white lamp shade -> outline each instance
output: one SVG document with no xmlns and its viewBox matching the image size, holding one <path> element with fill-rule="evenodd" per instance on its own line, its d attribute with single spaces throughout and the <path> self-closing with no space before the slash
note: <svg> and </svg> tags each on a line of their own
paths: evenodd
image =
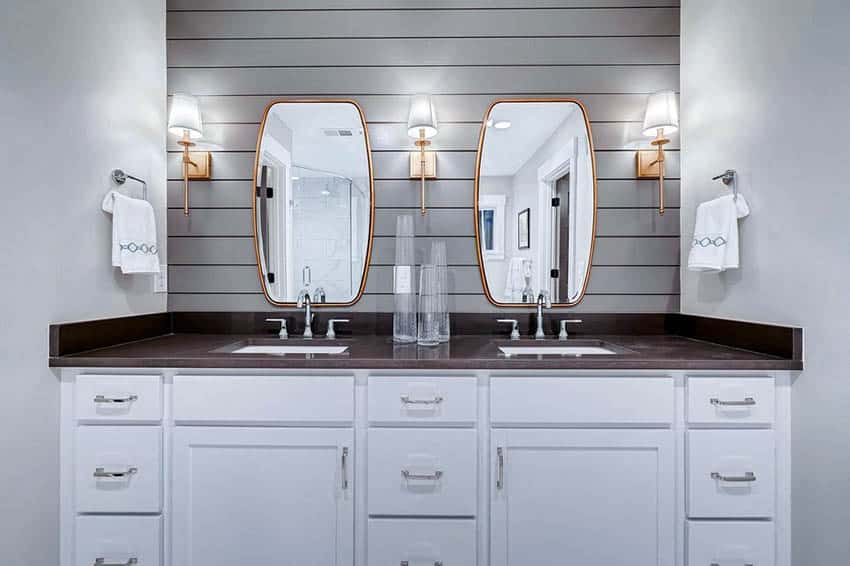
<svg viewBox="0 0 850 566">
<path fill-rule="evenodd" d="M 660 91 L 650 95 L 648 99 L 643 126 L 643 136 L 656 136 L 660 128 L 662 135 L 670 134 L 678 130 L 679 124 L 679 116 L 675 92 L 671 91 Z"/>
<path fill-rule="evenodd" d="M 184 130 L 188 130 L 191 138 L 196 139 L 201 138 L 203 134 L 203 127 L 201 118 L 200 107 L 197 97 L 185 94 L 175 93 L 172 98 L 172 102 L 168 122 L 168 131 L 178 136 L 183 136 Z"/>
<path fill-rule="evenodd" d="M 430 95 L 424 94 L 418 94 L 411 97 L 409 110 L 408 125 L 408 135 L 413 138 L 420 138 L 420 130 L 424 130 L 425 138 L 430 138 L 434 136 L 438 133 L 437 121 L 433 103 Z"/>
</svg>

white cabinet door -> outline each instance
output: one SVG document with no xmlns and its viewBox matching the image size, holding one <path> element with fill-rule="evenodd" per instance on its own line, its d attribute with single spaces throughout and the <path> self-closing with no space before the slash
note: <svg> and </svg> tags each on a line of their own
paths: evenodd
<svg viewBox="0 0 850 566">
<path fill-rule="evenodd" d="M 673 566 L 675 542 L 675 492 L 673 432 L 669 430 L 493 430 L 491 452 L 491 500 L 491 566 L 549 566 L 556 564 L 623 566 Z"/>
<path fill-rule="evenodd" d="M 236 564 L 273 564 L 277 566 L 349 566 L 353 564 L 353 431 L 349 429 L 305 429 L 177 427 L 174 432 L 174 459 L 172 485 L 172 526 L 173 564 L 183 566 L 232 566 Z"/>
</svg>

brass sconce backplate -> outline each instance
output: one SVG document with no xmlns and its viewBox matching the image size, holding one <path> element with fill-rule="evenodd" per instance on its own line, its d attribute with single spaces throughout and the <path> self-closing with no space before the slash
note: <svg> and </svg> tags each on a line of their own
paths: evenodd
<svg viewBox="0 0 850 566">
<path fill-rule="evenodd" d="M 432 151 L 425 151 L 423 156 L 419 151 L 410 153 L 410 178 L 420 179 L 422 176 L 422 161 L 424 157 L 425 171 L 424 177 L 427 179 L 433 179 L 437 177 L 436 170 L 436 152 Z"/>
<path fill-rule="evenodd" d="M 209 180 L 211 177 L 211 152 L 189 152 L 189 157 L 190 163 L 187 164 L 188 178 L 192 180 Z"/>
<path fill-rule="evenodd" d="M 637 162 L 637 168 L 636 175 L 638 179 L 658 179 L 660 175 L 660 162 L 657 161 L 658 155 L 657 150 L 642 150 L 637 152 L 636 156 Z"/>
</svg>

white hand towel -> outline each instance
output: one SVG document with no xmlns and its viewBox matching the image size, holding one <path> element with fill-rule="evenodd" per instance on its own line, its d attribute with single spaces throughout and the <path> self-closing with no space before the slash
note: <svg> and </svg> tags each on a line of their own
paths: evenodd
<svg viewBox="0 0 850 566">
<path fill-rule="evenodd" d="M 103 210 L 113 215 L 112 243 L 112 266 L 120 267 L 123 274 L 150 273 L 159 273 L 160 271 L 154 210 L 148 201 L 124 196 L 113 189 L 105 197 L 102 204 Z"/>
<path fill-rule="evenodd" d="M 728 269 L 737 269 L 739 265 L 739 248 L 738 219 L 749 215 L 749 208 L 743 196 L 739 195 L 728 195 L 700 204 L 697 209 L 695 229 L 688 261 L 688 269 L 692 271 L 707 271 L 722 272 Z"/>
<path fill-rule="evenodd" d="M 525 260 L 520 257 L 515 257 L 510 259 L 507 272 L 504 295 L 506 301 L 515 302 L 521 300 L 522 291 L 525 286 L 523 265 Z"/>
</svg>

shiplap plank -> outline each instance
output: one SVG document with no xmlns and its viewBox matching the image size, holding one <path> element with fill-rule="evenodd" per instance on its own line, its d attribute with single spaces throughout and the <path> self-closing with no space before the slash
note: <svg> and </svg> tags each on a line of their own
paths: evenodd
<svg viewBox="0 0 850 566">
<path fill-rule="evenodd" d="M 213 152 L 212 161 L 212 179 L 217 180 L 248 180 L 252 178 L 254 163 L 254 151 L 250 152 Z M 625 151 L 596 151 L 597 175 L 600 180 L 635 180 L 635 151 L 631 150 Z M 476 151 L 458 151 L 456 152 L 444 152 L 438 155 L 438 174 L 440 179 L 474 179 Z M 373 152 L 373 167 L 376 180 L 390 180 L 407 179 L 409 175 L 409 153 L 405 151 Z M 680 169 L 679 151 L 669 151 L 666 156 L 667 180 L 678 180 Z M 181 154 L 171 151 L 168 156 L 168 179 L 177 180 L 182 178 Z"/>
<path fill-rule="evenodd" d="M 643 237 L 639 238 L 627 237 L 607 237 L 596 239 L 593 261 L 594 270 L 598 266 L 648 266 L 652 265 L 665 266 L 679 266 L 680 260 L 679 237 Z"/>
<path fill-rule="evenodd" d="M 446 240 L 439 237 L 420 237 L 415 239 L 415 259 L 418 265 L 429 261 L 432 242 L 442 240 L 447 241 L 447 263 L 452 266 L 464 265 L 469 266 L 477 266 L 478 263 L 474 237 L 456 237 Z M 396 241 L 394 237 L 376 237 L 373 241 L 372 258 L 371 262 L 372 266 L 379 265 L 390 266 L 394 264 L 395 258 Z"/>
<path fill-rule="evenodd" d="M 655 209 L 600 209 L 597 214 L 597 237 L 615 236 L 622 237 L 669 236 L 679 236 L 679 209 L 668 209 L 665 214 L 661 216 Z"/>
<path fill-rule="evenodd" d="M 345 10 L 426 9 L 525 9 L 530 7 L 528 0 L 168 0 L 168 10 Z M 679 0 L 535 0 L 532 5 L 536 8 L 573 9 L 584 8 L 633 7 L 673 7 L 681 5 Z"/>
<path fill-rule="evenodd" d="M 167 38 L 172 39 L 249 38 L 311 38 L 322 37 L 345 38 L 383 38 L 513 36 L 527 37 L 679 35 L 679 8 L 660 8 L 639 10 L 615 8 L 610 9 L 578 9 L 571 12 L 569 18 L 553 18 L 551 10 L 542 9 L 516 10 L 489 10 L 484 18 L 479 12 L 469 10 L 373 11 L 348 11 L 342 12 L 314 10 L 294 12 L 175 12 L 168 15 Z"/>
<path fill-rule="evenodd" d="M 501 38 L 439 38 L 363 39 L 333 38 L 309 39 L 271 39 L 246 41 L 225 39 L 171 40 L 167 42 L 169 68 L 230 67 L 324 67 L 403 66 L 550 65 L 646 65 L 679 64 L 679 37 L 543 37 Z"/>
<path fill-rule="evenodd" d="M 255 151 L 260 126 L 256 124 L 211 124 L 204 127 L 204 138 L 196 141 L 195 151 L 209 150 Z M 591 128 L 595 150 L 651 149 L 650 139 L 642 135 L 642 122 L 621 122 L 619 123 L 594 123 Z M 472 123 L 442 123 L 438 135 L 431 139 L 431 150 L 477 150 L 480 133 L 480 124 Z M 407 128 L 406 123 L 380 123 L 368 125 L 369 137 L 373 151 L 400 151 L 412 149 L 412 141 L 407 132 Z M 669 135 L 671 142 L 665 149 L 679 149 L 679 133 Z M 168 146 L 169 151 L 180 151 L 176 136 L 169 135 Z"/>
<path fill-rule="evenodd" d="M 171 237 L 168 244 L 169 263 L 183 265 L 256 265 L 253 238 L 247 237 Z M 674 237 L 640 238 L 620 237 L 598 238 L 595 247 L 593 266 L 613 266 L 650 265 L 679 266 L 679 240 Z M 453 266 L 477 266 L 476 242 L 473 236 L 449 238 L 447 249 L 448 263 Z M 374 238 L 372 253 L 372 265 L 394 265 L 396 238 L 387 236 Z M 417 263 L 424 263 L 428 261 L 432 242 L 442 239 L 438 237 L 421 237 L 416 239 L 415 254 Z"/>
<path fill-rule="evenodd" d="M 589 94 L 560 92 L 556 93 L 541 93 L 534 96 L 540 98 L 578 98 L 585 106 L 591 121 L 604 122 L 643 121 L 647 98 L 646 94 Z M 200 101 L 205 124 L 218 123 L 259 123 L 265 108 L 273 99 L 288 97 L 282 94 L 255 96 L 203 96 Z M 523 95 L 486 95 L 467 94 L 463 95 L 436 95 L 434 100 L 441 122 L 481 122 L 489 105 L 497 99 L 521 98 Z M 354 98 L 362 108 L 367 120 L 372 123 L 381 122 L 406 122 L 410 98 L 406 95 L 361 95 Z M 350 96 L 335 96 L 308 94 L 306 98 L 348 99 Z"/>
<path fill-rule="evenodd" d="M 647 294 L 675 294 L 679 292 L 679 267 L 596 267 L 592 269 L 587 292 L 591 294 L 622 294 L 626 293 Z M 256 266 L 186 265 L 170 265 L 169 270 L 169 290 L 173 292 L 201 292 L 212 293 L 235 292 L 260 292 L 260 286 Z M 462 295 L 483 293 L 478 266 L 455 266 L 448 270 L 448 293 Z M 369 270 L 366 288 L 366 294 L 393 294 L 393 268 L 389 266 L 373 266 Z"/>
<path fill-rule="evenodd" d="M 639 294 L 617 295 L 606 295 L 586 295 L 580 304 L 569 309 L 553 309 L 554 317 L 559 313 L 641 313 L 680 312 L 680 295 L 643 295 Z M 168 300 L 169 311 L 261 311 L 278 310 L 282 312 L 298 310 L 293 308 L 275 308 L 268 303 L 262 293 L 237 293 L 217 294 L 195 293 L 188 294 L 170 293 Z M 491 305 L 484 295 L 450 295 L 448 302 L 449 309 L 453 312 L 474 313 L 506 313 L 504 309 Z M 358 303 L 348 309 L 352 312 L 393 312 L 393 297 L 389 295 L 364 295 Z"/>
<path fill-rule="evenodd" d="M 653 208 L 658 206 L 658 181 L 646 180 L 627 180 L 599 181 L 599 208 Z M 251 206 L 251 181 L 192 181 L 191 190 L 192 207 L 200 208 L 243 208 Z M 428 205 L 433 208 L 446 208 L 467 207 L 472 204 L 475 185 L 473 180 L 461 180 L 453 181 L 436 179 L 428 182 L 426 189 Z M 375 206 L 383 208 L 411 208 L 419 206 L 419 182 L 415 179 L 375 180 Z M 168 181 L 168 208 L 178 208 L 183 206 L 183 181 Z M 669 208 L 677 208 L 680 202 L 679 181 L 667 180 L 664 184 L 664 199 Z"/>
<path fill-rule="evenodd" d="M 270 68 L 173 68 L 168 70 L 168 92 L 190 92 L 196 95 L 251 94 L 343 94 L 355 97 L 360 94 L 414 94 L 422 91 L 437 94 L 477 94 L 571 92 L 598 93 L 649 93 L 664 89 L 679 90 L 679 65 L 519 67 L 506 65 L 482 67 L 376 67 Z"/>
<path fill-rule="evenodd" d="M 168 209 L 167 214 L 167 233 L 171 236 L 253 236 L 252 214 L 250 209 L 192 209 L 190 216 L 184 216 L 182 209 Z"/>
<path fill-rule="evenodd" d="M 181 237 L 171 237 L 168 241 L 168 262 L 172 265 L 256 265 L 256 259 L 253 237 L 209 237 L 203 238 Z"/>
</svg>

